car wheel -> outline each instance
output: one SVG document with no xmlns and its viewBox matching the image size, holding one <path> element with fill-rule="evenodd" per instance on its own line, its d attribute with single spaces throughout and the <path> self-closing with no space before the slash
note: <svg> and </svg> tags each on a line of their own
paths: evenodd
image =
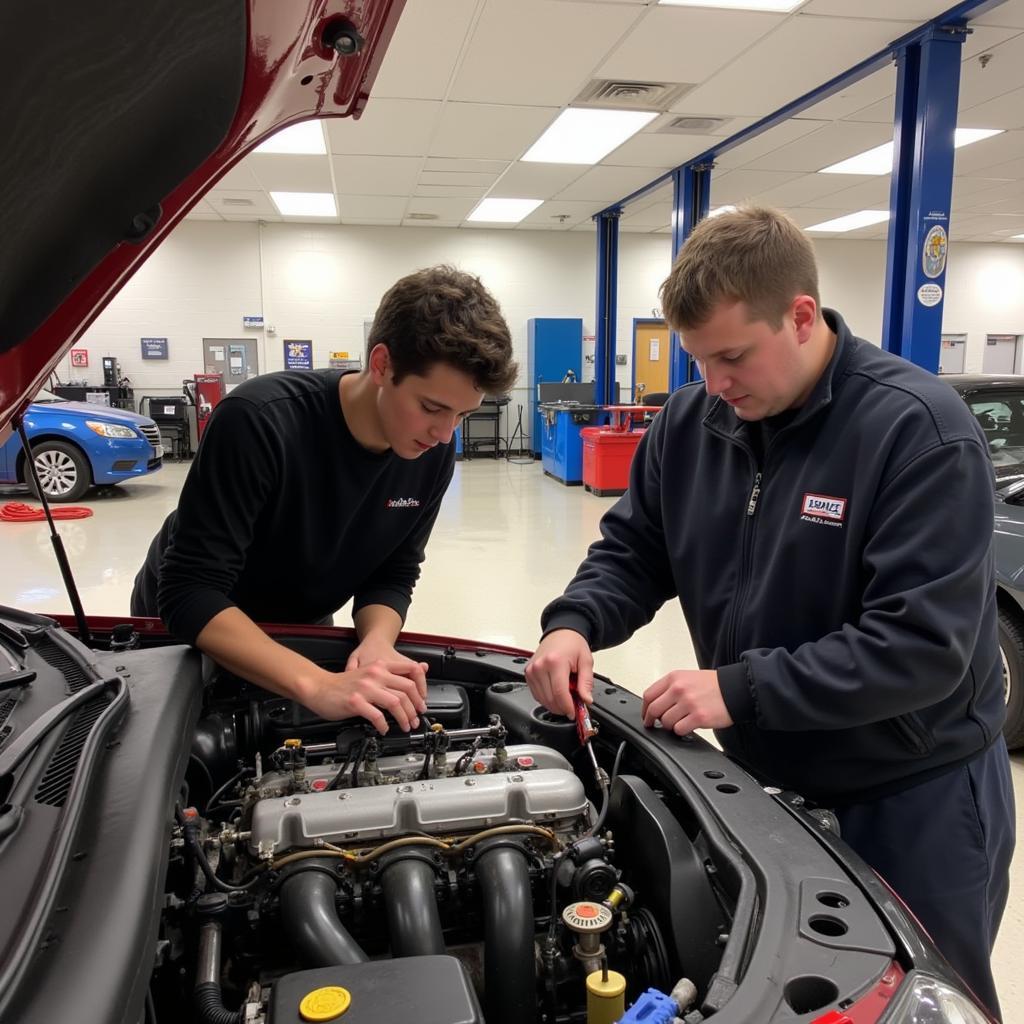
<svg viewBox="0 0 1024 1024">
<path fill-rule="evenodd" d="M 33 458 L 42 489 L 47 499 L 55 503 L 72 502 L 82 497 L 92 484 L 90 465 L 84 455 L 75 445 L 55 440 L 42 442 L 33 447 Z M 27 469 L 25 474 L 31 488 L 36 491 Z"/>
<path fill-rule="evenodd" d="M 998 633 L 1003 672 L 1004 692 L 1007 716 L 1003 731 L 1007 745 L 1011 750 L 1024 745 L 1024 630 L 1018 620 L 1001 609 L 998 613 Z"/>
</svg>

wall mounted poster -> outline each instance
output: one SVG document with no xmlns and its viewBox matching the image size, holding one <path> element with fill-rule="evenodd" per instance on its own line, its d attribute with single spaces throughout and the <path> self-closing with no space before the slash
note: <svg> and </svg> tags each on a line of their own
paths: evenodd
<svg viewBox="0 0 1024 1024">
<path fill-rule="evenodd" d="M 81 368 L 88 368 L 88 350 L 82 349 L 71 349 L 70 354 L 70 363 L 72 367 Z"/>
<path fill-rule="evenodd" d="M 284 364 L 286 369 L 313 369 L 312 354 L 312 340 L 284 340 Z"/>
<path fill-rule="evenodd" d="M 141 338 L 141 357 L 145 360 L 168 360 L 168 340 L 166 337 L 162 338 L 144 338 Z"/>
</svg>

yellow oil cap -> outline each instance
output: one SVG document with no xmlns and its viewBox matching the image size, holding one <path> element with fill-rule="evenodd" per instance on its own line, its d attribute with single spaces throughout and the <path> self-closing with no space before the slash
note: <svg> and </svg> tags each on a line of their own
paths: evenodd
<svg viewBox="0 0 1024 1024">
<path fill-rule="evenodd" d="M 351 1002 L 351 994 L 347 989 L 336 986 L 329 986 L 316 989 L 308 993 L 300 1002 L 299 1011 L 301 1017 L 304 1021 L 315 1022 L 327 1022 L 339 1017 L 347 1011 Z"/>
</svg>

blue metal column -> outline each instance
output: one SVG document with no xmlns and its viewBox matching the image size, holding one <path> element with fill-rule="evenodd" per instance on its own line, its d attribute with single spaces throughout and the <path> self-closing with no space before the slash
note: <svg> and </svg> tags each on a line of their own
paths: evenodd
<svg viewBox="0 0 1024 1024">
<path fill-rule="evenodd" d="M 597 298 L 595 340 L 595 403 L 605 405 L 611 404 L 614 394 L 617 302 L 617 272 L 619 219 L 622 208 L 615 208 L 596 215 L 598 248 L 597 259 Z"/>
<path fill-rule="evenodd" d="M 698 222 L 707 216 L 709 208 L 712 164 L 708 163 L 677 168 L 673 173 L 672 253 L 673 263 L 684 242 Z M 671 359 L 670 363 L 669 390 L 673 391 L 689 381 L 699 379 L 699 374 L 695 362 L 683 352 L 678 334 L 673 330 L 670 335 Z"/>
<path fill-rule="evenodd" d="M 891 215 L 887 248 L 887 266 L 882 343 L 883 347 L 935 373 L 938 369 L 954 158 L 954 135 L 957 118 L 962 44 L 967 34 L 962 28 L 934 29 L 926 38 L 905 48 L 899 56 L 894 138 L 894 155 L 890 202 Z"/>
</svg>

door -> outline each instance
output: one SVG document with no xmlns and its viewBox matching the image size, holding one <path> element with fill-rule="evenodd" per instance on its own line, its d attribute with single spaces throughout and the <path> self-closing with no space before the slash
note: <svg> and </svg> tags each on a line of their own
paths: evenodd
<svg viewBox="0 0 1024 1024">
<path fill-rule="evenodd" d="M 965 365 L 966 334 L 944 334 L 941 336 L 939 373 L 963 373 Z"/>
<path fill-rule="evenodd" d="M 995 374 L 1013 374 L 1017 372 L 1017 354 L 1019 337 L 1015 335 L 999 334 L 991 334 L 987 336 L 983 359 L 983 372 Z"/>
<path fill-rule="evenodd" d="M 236 385 L 259 374 L 257 343 L 255 339 L 219 339 L 203 338 L 204 373 L 222 373 L 226 392 L 230 392 Z"/>
<path fill-rule="evenodd" d="M 639 321 L 634 324 L 634 360 L 635 384 L 634 399 L 638 404 L 642 404 L 643 394 L 664 393 L 669 392 L 670 332 L 664 321 Z"/>
</svg>

